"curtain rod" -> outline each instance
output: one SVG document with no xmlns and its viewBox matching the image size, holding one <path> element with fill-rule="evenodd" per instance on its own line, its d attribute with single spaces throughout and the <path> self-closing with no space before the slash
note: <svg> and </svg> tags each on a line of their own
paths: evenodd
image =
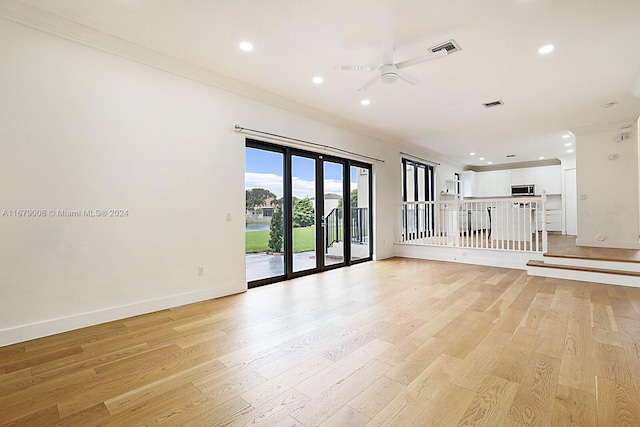
<svg viewBox="0 0 640 427">
<path fill-rule="evenodd" d="M 411 154 L 410 153 L 402 152 L 401 150 L 400 154 L 403 155 L 415 158 L 416 159 L 423 161 L 435 166 L 439 166 L 440 164 L 440 163 L 425 159 L 422 158 Z"/>
<path fill-rule="evenodd" d="M 333 147 L 326 145 L 280 135 L 257 130 L 242 127 L 238 125 L 235 125 L 235 130 L 237 133 L 248 134 L 254 133 L 258 136 L 267 136 L 273 138 L 277 138 L 283 140 L 287 142 L 302 143 L 327 149 L 345 153 L 367 159 L 383 163 L 386 161 L 384 160 L 364 155 L 350 151 L 339 148 Z"/>
</svg>

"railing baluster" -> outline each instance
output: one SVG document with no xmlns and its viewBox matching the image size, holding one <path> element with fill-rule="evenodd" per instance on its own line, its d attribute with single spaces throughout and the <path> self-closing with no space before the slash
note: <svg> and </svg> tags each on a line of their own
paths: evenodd
<svg viewBox="0 0 640 427">
<path fill-rule="evenodd" d="M 457 200 L 402 202 L 399 242 L 414 243 L 434 246 L 454 246 L 464 248 L 481 248 L 493 250 L 544 252 L 547 246 L 546 215 L 545 216 L 546 201 L 544 196 L 513 199 Z M 355 242 L 361 243 L 367 241 L 369 233 L 366 208 L 351 208 L 351 238 Z M 327 247 L 334 241 L 340 241 L 344 230 L 340 231 L 339 220 L 335 211 L 326 217 L 327 233 Z"/>
</svg>

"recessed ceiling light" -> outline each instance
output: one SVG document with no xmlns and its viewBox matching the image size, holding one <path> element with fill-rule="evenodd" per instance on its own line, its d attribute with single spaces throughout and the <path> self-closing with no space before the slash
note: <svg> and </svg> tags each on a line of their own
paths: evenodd
<svg viewBox="0 0 640 427">
<path fill-rule="evenodd" d="M 537 159 L 542 160 L 546 158 L 543 156 L 541 156 Z"/>
<path fill-rule="evenodd" d="M 493 163 L 490 161 L 486 163 L 489 165 L 490 165 Z"/>
<path fill-rule="evenodd" d="M 312 80 L 314 84 L 319 84 L 323 83 L 324 80 L 323 77 L 319 76 L 314 76 Z"/>
<path fill-rule="evenodd" d="M 475 154 L 476 153 L 472 152 L 468 154 L 471 156 L 475 156 Z"/>
<path fill-rule="evenodd" d="M 538 49 L 539 54 L 546 54 L 550 53 L 555 49 L 554 45 L 548 44 L 550 45 L 546 45 L 539 48 L 539 51 Z"/>
<path fill-rule="evenodd" d="M 481 160 L 481 161 L 486 159 L 484 157 L 480 157 L 479 160 Z"/>
<path fill-rule="evenodd" d="M 566 143 L 565 142 L 565 146 L 570 147 L 568 146 L 572 146 L 572 143 L 570 142 Z"/>
<path fill-rule="evenodd" d="M 567 149 L 567 153 L 573 153 L 574 150 L 573 149 L 569 149 L 568 151 Z"/>
<path fill-rule="evenodd" d="M 564 139 L 567 139 L 571 136 L 568 134 L 564 134 L 566 135 L 562 135 L 563 140 Z"/>
<path fill-rule="evenodd" d="M 240 49 L 246 52 L 252 51 L 253 49 L 253 44 L 247 41 L 244 41 L 239 44 Z"/>
<path fill-rule="evenodd" d="M 366 99 L 364 99 L 361 101 L 361 105 L 366 106 L 366 105 L 370 105 L 370 100 Z"/>
</svg>

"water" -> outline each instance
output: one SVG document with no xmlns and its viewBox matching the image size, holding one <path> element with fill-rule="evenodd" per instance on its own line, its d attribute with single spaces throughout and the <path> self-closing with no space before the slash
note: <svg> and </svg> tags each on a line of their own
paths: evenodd
<svg viewBox="0 0 640 427">
<path fill-rule="evenodd" d="M 246 232 L 250 232 L 268 230 L 270 229 L 270 225 L 271 224 L 268 223 L 264 224 L 247 224 L 245 230 Z"/>
</svg>

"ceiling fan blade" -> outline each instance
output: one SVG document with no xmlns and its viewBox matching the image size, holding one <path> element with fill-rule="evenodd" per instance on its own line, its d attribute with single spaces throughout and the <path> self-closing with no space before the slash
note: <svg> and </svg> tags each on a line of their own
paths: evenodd
<svg viewBox="0 0 640 427">
<path fill-rule="evenodd" d="M 400 69 L 415 65 L 424 62 L 440 58 L 447 55 L 449 53 L 445 49 L 441 49 L 436 52 L 431 53 L 412 59 L 408 60 L 395 64 L 399 70 Z"/>
<path fill-rule="evenodd" d="M 384 40 L 382 48 L 383 60 L 383 65 L 392 64 L 393 64 L 394 39 L 392 38 L 388 38 Z"/>
<path fill-rule="evenodd" d="M 379 77 L 377 75 L 371 79 L 360 88 L 359 91 L 365 91 L 378 81 Z"/>
<path fill-rule="evenodd" d="M 421 81 L 416 78 L 405 72 L 397 71 L 398 78 L 414 86 L 419 83 Z"/>
<path fill-rule="evenodd" d="M 372 71 L 377 69 L 377 67 L 369 66 L 352 66 L 338 65 L 334 67 L 336 70 L 340 70 L 361 71 Z"/>
</svg>

